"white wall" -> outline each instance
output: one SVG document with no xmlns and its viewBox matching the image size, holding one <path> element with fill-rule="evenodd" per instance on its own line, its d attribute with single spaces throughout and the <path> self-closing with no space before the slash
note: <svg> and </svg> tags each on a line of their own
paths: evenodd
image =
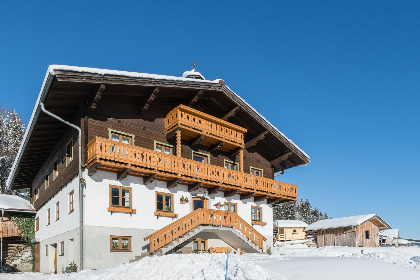
<svg viewBox="0 0 420 280">
<path fill-rule="evenodd" d="M 42 207 L 38 209 L 36 217 L 39 217 L 39 230 L 35 232 L 35 238 L 40 241 L 44 240 L 75 229 L 79 227 L 79 207 L 78 200 L 79 192 L 78 177 L 76 177 L 60 190 L 46 203 Z M 74 211 L 69 214 L 69 193 L 74 190 Z M 56 203 L 59 202 L 60 214 L 59 220 L 56 220 Z M 50 207 L 50 225 L 47 225 L 47 211 Z"/>
</svg>

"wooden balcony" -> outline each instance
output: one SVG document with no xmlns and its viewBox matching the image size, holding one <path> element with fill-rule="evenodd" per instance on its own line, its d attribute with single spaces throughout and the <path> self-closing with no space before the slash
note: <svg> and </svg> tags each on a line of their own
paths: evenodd
<svg viewBox="0 0 420 280">
<path fill-rule="evenodd" d="M 196 227 L 201 225 L 220 226 L 231 227 L 236 229 L 246 236 L 251 241 L 262 249 L 264 248 L 263 242 L 267 239 L 235 213 L 233 212 L 201 208 L 183 217 L 150 235 L 144 239 L 145 241 L 150 240 L 150 253 L 155 251 L 188 232 Z"/>
<path fill-rule="evenodd" d="M 224 144 L 219 150 L 230 151 L 235 149 L 244 147 L 244 134 L 247 130 L 241 127 L 220 119 L 183 105 L 179 105 L 167 114 L 165 121 L 165 128 L 167 135 L 178 129 L 181 129 L 183 139 L 192 140 L 199 138 L 201 136 L 205 136 L 200 140 L 200 144 L 210 146 Z"/>
<path fill-rule="evenodd" d="M 90 175 L 99 170 L 114 172 L 118 174 L 119 179 L 124 178 L 129 174 L 133 176 L 146 177 L 154 176 L 155 179 L 166 181 L 182 180 L 182 184 L 191 185 L 209 189 L 209 193 L 216 191 L 229 191 L 239 194 L 243 194 L 246 198 L 259 196 L 262 198 L 281 200 L 296 200 L 297 196 L 297 186 L 290 184 L 233 170 L 180 157 L 166 154 L 136 146 L 120 143 L 103 138 L 95 137 L 88 145 L 88 166 Z"/>
</svg>

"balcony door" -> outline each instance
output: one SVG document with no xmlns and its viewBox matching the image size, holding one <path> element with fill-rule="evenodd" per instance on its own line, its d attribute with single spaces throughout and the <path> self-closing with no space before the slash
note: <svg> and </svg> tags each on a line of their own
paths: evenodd
<svg viewBox="0 0 420 280">
<path fill-rule="evenodd" d="M 193 209 L 192 210 L 194 211 L 201 208 L 207 208 L 207 199 L 199 197 L 193 197 L 192 200 L 193 203 L 192 204 Z"/>
</svg>

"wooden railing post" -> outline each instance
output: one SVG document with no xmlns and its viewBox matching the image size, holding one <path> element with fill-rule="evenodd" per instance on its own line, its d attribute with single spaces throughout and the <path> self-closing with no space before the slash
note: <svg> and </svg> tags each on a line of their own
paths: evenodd
<svg viewBox="0 0 420 280">
<path fill-rule="evenodd" d="M 181 130 L 178 129 L 176 132 L 176 156 L 181 157 Z"/>
<path fill-rule="evenodd" d="M 243 149 L 240 149 L 239 154 L 239 164 L 240 170 L 238 171 L 243 172 L 244 172 L 243 169 L 244 171 L 243 166 Z"/>
</svg>

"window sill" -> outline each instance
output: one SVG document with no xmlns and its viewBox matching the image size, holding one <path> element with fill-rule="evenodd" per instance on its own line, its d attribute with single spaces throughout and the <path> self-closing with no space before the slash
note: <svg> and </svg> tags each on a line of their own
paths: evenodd
<svg viewBox="0 0 420 280">
<path fill-rule="evenodd" d="M 133 252 L 131 250 L 127 250 L 117 249 L 112 249 L 114 250 L 110 250 L 110 252 Z"/>
<path fill-rule="evenodd" d="M 171 212 L 158 211 L 154 212 L 154 215 L 157 216 L 170 217 L 174 218 L 178 217 L 178 214 L 173 213 Z"/>
<path fill-rule="evenodd" d="M 130 213 L 134 213 L 134 214 L 136 213 L 136 209 L 129 208 L 123 207 L 108 207 L 107 211 L 108 210 L 109 212 L 113 212 Z"/>
<path fill-rule="evenodd" d="M 267 224 L 266 222 L 258 221 L 253 221 L 251 222 L 254 226 L 254 224 L 263 226 Z"/>
</svg>

